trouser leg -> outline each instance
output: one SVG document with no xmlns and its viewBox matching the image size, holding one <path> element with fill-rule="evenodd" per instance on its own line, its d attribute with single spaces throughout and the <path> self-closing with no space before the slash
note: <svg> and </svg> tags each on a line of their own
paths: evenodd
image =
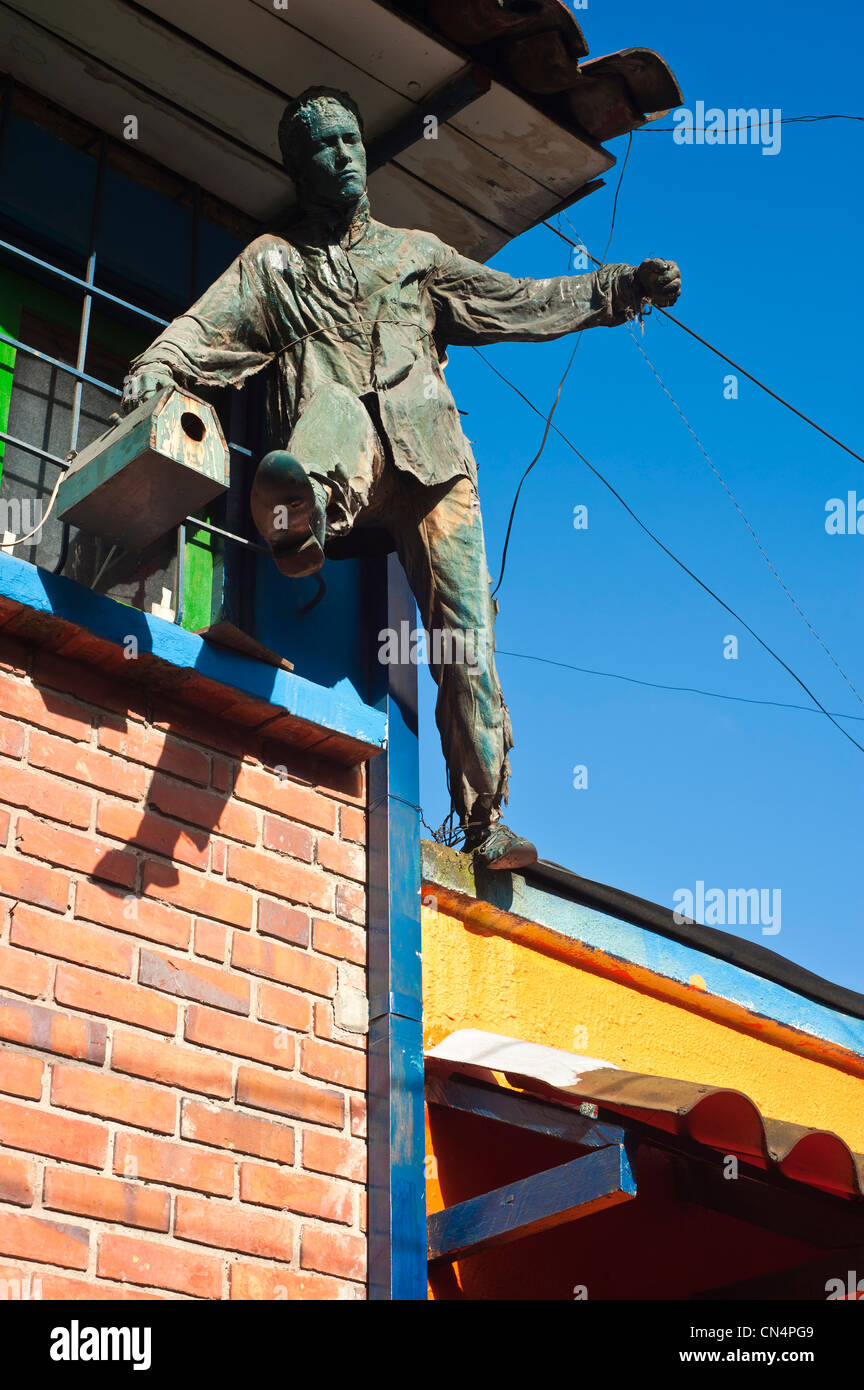
<svg viewBox="0 0 864 1390">
<path fill-rule="evenodd" d="M 306 404 L 292 432 L 286 447 L 299 461 L 309 475 L 321 483 L 329 494 L 327 510 L 327 530 L 329 535 L 340 535 L 349 530 L 359 511 L 368 505 L 373 488 L 379 479 L 384 461 L 384 452 L 372 419 L 360 399 L 347 388 L 334 384 L 321 388 Z"/>
<path fill-rule="evenodd" d="M 391 528 L 426 630 L 428 662 L 439 689 L 436 712 L 453 803 L 463 826 L 485 826 L 498 820 L 502 803 L 507 801 L 512 734 L 509 713 L 503 699 L 494 660 L 494 628 L 497 606 L 491 596 L 479 500 L 474 483 L 465 476 L 431 489 L 407 480 L 399 487 L 398 520 L 392 518 Z"/>
</svg>

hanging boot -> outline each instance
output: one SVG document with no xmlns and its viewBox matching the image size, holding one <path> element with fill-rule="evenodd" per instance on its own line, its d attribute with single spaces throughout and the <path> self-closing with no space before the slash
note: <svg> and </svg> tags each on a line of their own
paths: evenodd
<svg viewBox="0 0 864 1390">
<path fill-rule="evenodd" d="M 299 578 L 316 573 L 324 562 L 327 495 L 323 485 L 308 474 L 299 461 L 287 451 L 277 450 L 266 455 L 260 463 L 254 479 L 250 500 L 250 509 L 255 525 L 270 548 L 277 566 L 283 575 Z"/>
</svg>

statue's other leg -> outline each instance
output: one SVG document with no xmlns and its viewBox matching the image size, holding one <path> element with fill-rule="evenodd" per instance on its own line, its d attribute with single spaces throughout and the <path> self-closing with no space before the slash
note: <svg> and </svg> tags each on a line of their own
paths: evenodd
<svg viewBox="0 0 864 1390">
<path fill-rule="evenodd" d="M 285 574 L 296 578 L 316 571 L 323 561 L 324 534 L 339 535 L 349 531 L 358 512 L 366 506 L 383 465 L 383 450 L 373 422 L 361 401 L 350 389 L 331 383 L 310 398 L 296 422 L 285 449 L 274 450 L 261 460 L 253 482 L 250 505 L 255 525 L 271 549 L 278 567 Z"/>
<path fill-rule="evenodd" d="M 490 868 L 517 868 L 537 859 L 535 847 L 508 830 L 500 820 L 501 804 L 507 801 L 512 730 L 494 662 L 494 628 L 497 606 L 491 596 L 479 499 L 472 479 L 461 477 L 437 487 L 423 487 L 407 479 L 398 490 L 398 514 L 390 525 L 425 627 L 429 666 L 439 688 L 436 713 L 453 804 L 466 833 L 465 849 L 475 850 Z"/>
</svg>

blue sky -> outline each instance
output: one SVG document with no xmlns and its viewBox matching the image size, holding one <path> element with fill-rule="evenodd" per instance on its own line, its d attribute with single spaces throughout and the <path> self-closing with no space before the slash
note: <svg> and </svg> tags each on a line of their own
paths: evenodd
<svg viewBox="0 0 864 1390">
<path fill-rule="evenodd" d="M 728 927 L 848 987 L 864 991 L 864 937 L 861 908 L 864 757 L 822 715 L 660 691 L 503 655 L 513 651 L 652 681 L 771 701 L 808 704 L 805 694 L 735 621 L 663 554 L 554 434 L 522 492 L 499 603 L 499 671 L 516 733 L 508 823 L 536 840 L 542 858 L 669 906 L 681 888 L 781 890 L 781 932 L 766 936 L 758 925 Z M 675 314 L 861 453 L 859 324 L 864 270 L 861 248 L 863 123 L 833 121 L 782 127 L 781 151 L 772 158 L 753 146 L 677 146 L 671 134 L 637 131 L 622 188 L 609 260 L 635 263 L 652 254 L 679 260 L 685 287 Z M 685 426 L 622 327 L 585 334 L 554 420 L 670 548 L 764 637 L 831 711 L 860 716 L 843 724 L 864 744 L 864 708 L 792 607 Z M 786 584 L 857 689 L 864 695 L 864 536 L 825 534 L 826 502 L 854 490 L 864 499 L 864 467 L 741 378 L 738 400 L 724 400 L 726 365 L 657 315 L 646 321 L 641 343 L 732 490 Z M 680 81 L 687 106 L 780 108 L 784 116 L 863 111 L 859 59 L 864 23 L 858 3 L 829 0 L 817 9 L 785 0 L 703 6 L 671 0 L 650 8 L 633 0 L 593 0 L 577 14 L 594 55 L 642 45 L 662 52 Z M 542 422 L 467 349 L 455 349 L 448 374 L 478 459 L 490 568 L 496 578 L 512 495 L 542 436 Z M 496 345 L 486 353 L 546 413 L 573 343 L 565 338 L 549 345 Z M 421 797 L 427 821 L 437 826 L 448 810 L 430 676 L 421 670 Z M 539 277 L 568 273 L 568 246 L 542 226 L 514 241 L 491 263 L 511 273 Z M 619 161 L 603 188 L 568 214 L 591 252 L 603 254 L 626 137 L 609 144 Z M 588 530 L 573 529 L 573 508 L 588 507 Z M 738 660 L 723 658 L 726 636 L 739 637 Z M 575 766 L 587 766 L 588 788 L 573 789 Z"/>
</svg>

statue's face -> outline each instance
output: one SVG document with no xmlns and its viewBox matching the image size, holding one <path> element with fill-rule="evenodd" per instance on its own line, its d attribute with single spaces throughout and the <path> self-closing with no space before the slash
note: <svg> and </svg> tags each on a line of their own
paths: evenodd
<svg viewBox="0 0 864 1390">
<path fill-rule="evenodd" d="M 362 198 L 366 185 L 366 153 L 359 127 L 353 113 L 329 101 L 315 104 L 311 110 L 306 137 L 300 150 L 301 178 L 304 194 L 315 202 L 338 210 L 350 208 Z"/>
</svg>

